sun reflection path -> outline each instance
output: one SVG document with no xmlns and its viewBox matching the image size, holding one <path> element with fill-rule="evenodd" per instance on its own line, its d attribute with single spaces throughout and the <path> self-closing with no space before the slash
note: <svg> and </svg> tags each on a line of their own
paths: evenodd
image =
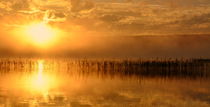
<svg viewBox="0 0 210 107">
<path fill-rule="evenodd" d="M 43 60 L 39 60 L 38 63 L 38 72 L 37 77 L 34 82 L 36 83 L 34 85 L 38 88 L 42 88 L 47 87 L 46 81 L 44 77 L 43 76 L 43 65 L 44 61 Z"/>
<path fill-rule="evenodd" d="M 31 89 L 34 91 L 45 93 L 47 93 L 50 89 L 55 88 L 57 82 L 56 78 L 52 75 L 50 74 L 44 73 L 44 60 L 38 60 L 38 68 L 36 72 L 32 77 L 31 80 L 32 78 L 31 83 Z"/>
</svg>

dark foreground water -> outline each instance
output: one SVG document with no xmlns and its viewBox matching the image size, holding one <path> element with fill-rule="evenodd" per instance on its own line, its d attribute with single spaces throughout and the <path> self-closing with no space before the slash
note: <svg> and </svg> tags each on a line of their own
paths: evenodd
<svg viewBox="0 0 210 107">
<path fill-rule="evenodd" d="M 48 59 L 26 58 L 0 58 L 0 107 L 143 107 L 210 107 L 210 65 L 209 60 L 200 59 L 198 60 L 155 60 L 124 60 L 80 59 Z"/>
</svg>

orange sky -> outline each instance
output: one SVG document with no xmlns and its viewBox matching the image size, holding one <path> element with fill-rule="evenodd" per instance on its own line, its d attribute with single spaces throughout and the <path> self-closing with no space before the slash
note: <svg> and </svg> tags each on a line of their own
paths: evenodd
<svg viewBox="0 0 210 107">
<path fill-rule="evenodd" d="M 110 55 L 119 56 L 159 56 L 152 53 L 158 45 L 164 49 L 158 51 L 161 56 L 165 56 L 168 52 L 168 56 L 185 56 L 189 55 L 196 56 L 208 56 L 209 41 L 209 37 L 203 36 L 197 39 L 193 37 L 189 39 L 183 38 L 178 38 L 162 39 L 167 41 L 158 42 L 161 40 L 158 36 L 165 35 L 184 35 L 182 34 L 195 35 L 210 34 L 210 0 L 133 0 L 0 0 L 0 53 L 44 53 L 55 52 L 75 54 L 91 54 L 110 56 Z M 53 29 L 59 30 L 59 34 L 56 34 L 56 41 L 45 48 L 36 45 L 33 40 L 27 41 L 23 33 L 18 32 L 24 26 L 28 26 L 33 22 L 40 23 L 45 23 Z M 132 36 L 141 36 L 143 35 L 155 35 L 159 39 L 152 38 L 148 39 L 148 44 L 142 44 L 146 43 L 140 39 L 136 39 L 135 44 L 119 38 L 127 36 L 132 39 Z M 122 50 L 124 46 L 129 47 L 129 45 L 133 46 L 129 49 Z M 144 50 L 142 46 L 148 46 L 148 51 Z M 184 48 L 189 49 L 189 51 L 183 52 Z M 186 39 L 188 44 L 182 43 Z"/>
</svg>

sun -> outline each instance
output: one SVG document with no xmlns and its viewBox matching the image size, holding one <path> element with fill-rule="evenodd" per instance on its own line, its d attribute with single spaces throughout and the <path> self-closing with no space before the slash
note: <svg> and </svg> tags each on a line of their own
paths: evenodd
<svg viewBox="0 0 210 107">
<path fill-rule="evenodd" d="M 47 42 L 53 38 L 54 34 L 53 30 L 48 26 L 46 24 L 42 23 L 38 23 L 38 24 L 29 25 L 27 29 L 26 28 L 26 32 L 27 32 L 30 37 L 31 35 L 31 39 L 40 44 L 46 43 Z"/>
<path fill-rule="evenodd" d="M 55 40 L 57 33 L 58 35 L 58 30 L 52 27 L 46 23 L 42 22 L 38 23 L 33 23 L 25 26 L 24 29 L 24 33 L 27 39 L 27 41 L 31 42 L 32 43 L 37 46 L 43 47 L 49 45 L 51 43 Z"/>
</svg>

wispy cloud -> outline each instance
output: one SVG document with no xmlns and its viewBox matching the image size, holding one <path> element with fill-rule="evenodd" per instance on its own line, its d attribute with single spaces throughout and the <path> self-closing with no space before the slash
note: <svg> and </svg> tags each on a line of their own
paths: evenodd
<svg viewBox="0 0 210 107">
<path fill-rule="evenodd" d="M 160 0 L 156 1 L 152 0 L 143 0 L 139 1 L 135 0 L 125 1 L 107 1 L 85 0 L 2 0 L 0 3 L 0 17 L 16 16 L 16 17 L 22 17 L 33 20 L 42 20 L 48 22 L 57 23 L 62 22 L 69 23 L 91 30 L 97 29 L 98 32 L 105 32 L 135 34 L 164 34 L 203 33 L 210 33 L 208 29 L 210 28 L 210 0 L 187 0 L 183 1 L 179 0 Z M 6 23 L 5 21 L 0 23 Z"/>
<path fill-rule="evenodd" d="M 161 35 L 174 34 L 172 35 L 181 34 L 210 34 L 210 1 L 208 0 L 155 0 L 124 0 L 120 1 L 114 0 L 60 0 L 0 0 L 0 7 L 0 47 L 16 47 L 11 45 L 16 41 L 14 37 L 10 35 L 11 31 L 12 30 L 21 26 L 22 25 L 30 23 L 34 21 L 43 21 L 50 24 L 54 27 L 62 29 L 66 34 L 62 39 L 62 43 L 56 44 L 64 49 L 55 50 L 68 53 L 74 51 L 76 52 L 71 54 L 81 54 L 84 52 L 91 54 L 113 54 L 117 56 L 120 54 L 137 56 L 140 55 L 147 56 L 156 54 L 166 56 L 167 54 L 177 56 L 187 55 L 191 53 L 195 56 L 198 55 L 203 55 L 208 56 L 209 54 L 208 50 L 210 45 L 208 37 L 202 37 L 202 40 L 193 36 L 186 41 L 186 38 L 180 38 L 180 36 L 172 38 L 167 37 L 163 38 L 159 36 L 150 38 L 139 38 L 139 41 L 134 38 L 125 38 L 121 35 L 137 36 L 135 35 Z M 16 43 L 15 45 L 20 45 L 21 49 L 27 48 L 28 44 Z M 111 35 L 112 37 L 102 38 L 105 36 L 110 36 Z M 117 36 L 123 37 L 118 41 L 119 37 Z M 148 50 L 144 50 L 146 46 Z M 200 40 L 199 43 L 195 41 Z"/>
</svg>

